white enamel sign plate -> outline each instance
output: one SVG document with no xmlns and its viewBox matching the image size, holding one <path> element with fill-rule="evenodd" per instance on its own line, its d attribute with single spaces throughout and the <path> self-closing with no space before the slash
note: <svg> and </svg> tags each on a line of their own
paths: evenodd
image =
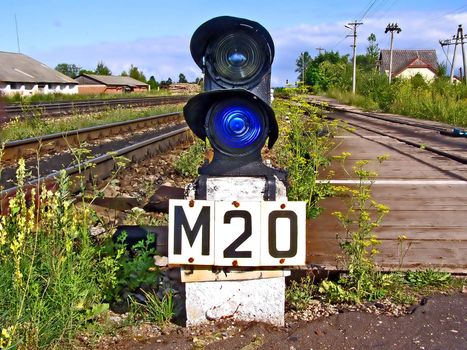
<svg viewBox="0 0 467 350">
<path fill-rule="evenodd" d="M 268 202 L 264 201 L 248 202 L 170 200 L 169 209 L 169 264 L 179 265 L 252 266 L 296 266 L 305 264 L 306 252 L 306 211 L 305 202 L 294 202 L 282 201 Z"/>
</svg>

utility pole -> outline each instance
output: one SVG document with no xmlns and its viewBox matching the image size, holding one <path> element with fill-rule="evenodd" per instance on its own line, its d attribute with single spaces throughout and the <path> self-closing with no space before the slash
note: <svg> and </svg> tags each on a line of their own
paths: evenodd
<svg viewBox="0 0 467 350">
<path fill-rule="evenodd" d="M 348 24 L 344 26 L 349 29 L 353 30 L 353 34 L 349 35 L 346 36 L 349 37 L 353 37 L 354 39 L 352 47 L 353 47 L 353 67 L 352 88 L 352 93 L 355 94 L 356 90 L 356 46 L 357 32 L 357 28 L 358 26 L 363 24 L 362 22 L 358 22 L 355 20 L 354 22 L 348 23 Z"/>
<path fill-rule="evenodd" d="M 454 77 L 455 63 L 457 47 L 460 43 L 461 46 L 463 59 L 463 63 L 464 79 L 465 83 L 467 83 L 467 74 L 465 74 L 467 66 L 466 57 L 464 47 L 464 41 L 467 37 L 467 35 L 464 35 L 462 25 L 458 25 L 457 33 L 451 39 L 441 40 L 439 42 L 442 47 L 447 46 L 454 45 L 453 59 L 452 60 L 450 74 L 450 80 L 452 84 Z"/>
<path fill-rule="evenodd" d="M 463 30 L 462 25 L 459 25 L 460 32 L 459 34 L 461 42 L 462 54 L 463 59 L 464 75 L 464 81 L 467 85 L 466 63 L 467 64 L 466 60 L 466 56 L 464 46 L 464 41 L 465 37 L 463 33 Z M 462 75 L 461 73 L 461 77 L 462 79 Z"/>
<path fill-rule="evenodd" d="M 302 83 L 304 87 L 305 84 L 305 54 L 306 53 L 302 52 Z"/>
<path fill-rule="evenodd" d="M 392 73 L 393 53 L 393 35 L 395 31 L 398 35 L 401 31 L 401 28 L 399 27 L 397 23 L 391 23 L 389 24 L 388 24 L 385 30 L 385 33 L 389 32 L 391 33 L 390 44 L 390 52 L 389 71 L 389 84 L 391 84 L 392 78 Z"/>
<path fill-rule="evenodd" d="M 16 34 L 17 41 L 18 53 L 20 53 L 21 52 L 20 45 L 19 33 L 18 28 L 18 24 L 16 14 L 14 16 L 15 20 Z"/>
<path fill-rule="evenodd" d="M 321 52 L 324 51 L 325 51 L 325 49 L 320 47 L 316 48 L 317 52 L 318 50 L 318 55 L 321 55 Z"/>
</svg>

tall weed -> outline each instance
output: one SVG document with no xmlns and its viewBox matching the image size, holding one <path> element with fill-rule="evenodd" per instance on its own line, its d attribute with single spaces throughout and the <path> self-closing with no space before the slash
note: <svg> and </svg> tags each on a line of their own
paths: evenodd
<svg viewBox="0 0 467 350">
<path fill-rule="evenodd" d="M 0 217 L 0 283 L 0 309 L 1 347 L 18 349 L 63 348 L 86 323 L 107 309 L 108 305 L 102 303 L 106 289 L 111 288 L 117 283 L 116 276 L 118 266 L 114 257 L 102 257 L 98 247 L 94 245 L 89 234 L 89 230 L 95 219 L 88 206 L 76 207 L 68 191 L 69 183 L 64 172 L 59 177 L 57 190 L 53 192 L 44 187 L 32 191 L 30 202 L 22 188 L 25 175 L 25 162 L 20 159 L 17 176 L 19 189 L 16 195 L 9 203 L 9 214 Z M 33 199 L 38 190 L 37 200 Z"/>
<path fill-rule="evenodd" d="M 349 271 L 336 282 L 326 280 L 322 282 L 319 288 L 319 292 L 324 294 L 330 302 L 352 302 L 359 303 L 365 300 L 375 300 L 384 297 L 388 292 L 391 285 L 391 276 L 381 274 L 377 269 L 374 259 L 375 255 L 379 254 L 377 247 L 380 243 L 374 231 L 380 224 L 384 216 L 389 212 L 389 208 L 373 200 L 371 194 L 371 187 L 377 175 L 375 172 L 365 169 L 369 161 L 357 161 L 353 169 L 359 181 L 357 188 L 338 187 L 334 190 L 348 200 L 347 210 L 343 211 L 337 211 L 333 213 L 341 224 L 344 232 L 336 236 L 344 253 L 345 269 Z M 377 158 L 381 162 L 388 157 L 382 156 Z"/>
<path fill-rule="evenodd" d="M 290 185 L 287 196 L 291 200 L 307 201 L 307 217 L 312 218 L 317 216 L 320 211 L 318 202 L 330 194 L 330 185 L 316 181 L 320 171 L 330 164 L 330 159 L 328 152 L 334 147 L 334 142 L 331 136 L 337 129 L 337 122 L 331 121 L 319 115 L 316 107 L 310 105 L 303 96 L 297 95 L 289 100 L 282 100 L 278 99 L 274 101 L 274 106 L 279 122 L 279 134 L 278 143 L 274 150 L 278 165 L 288 170 L 288 178 Z"/>
</svg>

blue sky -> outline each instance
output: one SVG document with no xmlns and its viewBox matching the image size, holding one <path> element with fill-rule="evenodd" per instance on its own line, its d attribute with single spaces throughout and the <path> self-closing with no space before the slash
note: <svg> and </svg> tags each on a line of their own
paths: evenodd
<svg viewBox="0 0 467 350">
<path fill-rule="evenodd" d="M 270 31 L 276 46 L 276 57 L 273 67 L 273 86 L 283 85 L 286 79 L 292 82 L 296 80 L 295 61 L 301 51 L 307 50 L 314 56 L 317 52 L 314 48 L 321 47 L 330 50 L 338 50 L 343 54 L 350 53 L 351 38 L 345 38 L 349 31 L 343 26 L 349 21 L 362 19 L 365 25 L 359 26 L 358 51 L 364 53 L 369 33 L 376 33 L 380 48 L 389 48 L 389 35 L 383 33 L 388 22 L 397 22 L 403 31 L 395 37 L 395 48 L 406 49 L 432 48 L 437 50 L 439 62 L 445 62 L 445 56 L 437 40 L 451 38 L 456 32 L 457 24 L 463 24 L 467 32 L 467 1 L 453 0 L 446 1 L 434 0 L 413 1 L 401 0 L 267 0 L 216 0 L 139 1 L 117 0 L 81 0 L 77 1 L 41 0 L 1 0 L 0 21 L 2 27 L 0 34 L 0 51 L 18 52 L 15 27 L 15 14 L 18 21 L 21 52 L 31 56 L 52 67 L 63 62 L 76 64 L 84 68 L 93 69 L 99 60 L 103 60 L 116 75 L 134 63 L 148 76 L 153 75 L 159 80 L 169 78 L 176 79 L 181 71 L 191 80 L 200 75 L 200 71 L 192 60 L 189 51 L 189 40 L 195 29 L 206 20 L 219 15 L 230 15 L 248 18 L 259 22 Z M 459 55 L 456 66 L 460 65 L 461 60 Z"/>
</svg>

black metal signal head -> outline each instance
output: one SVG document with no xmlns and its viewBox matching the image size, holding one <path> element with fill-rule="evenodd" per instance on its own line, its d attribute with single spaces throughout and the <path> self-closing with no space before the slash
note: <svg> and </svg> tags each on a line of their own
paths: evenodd
<svg viewBox="0 0 467 350">
<path fill-rule="evenodd" d="M 250 90 L 266 102 L 270 104 L 270 81 L 271 67 L 274 57 L 274 43 L 268 31 L 259 23 L 246 19 L 227 16 L 222 16 L 211 19 L 200 26 L 193 34 L 190 45 L 192 57 L 205 74 L 205 90 L 233 88 L 242 88 Z"/>
<path fill-rule="evenodd" d="M 267 140 L 270 149 L 278 138 L 278 127 L 274 112 L 270 106 L 270 84 L 271 66 L 274 56 L 274 46 L 271 36 L 263 26 L 256 22 L 241 18 L 222 16 L 207 21 L 196 30 L 191 40 L 191 53 L 195 61 L 205 74 L 205 92 L 190 99 L 184 109 L 186 122 L 196 136 L 203 140 L 208 139 L 214 151 L 214 156 L 212 162 L 199 169 L 200 175 L 229 176 L 265 176 L 271 178 L 278 174 L 278 170 L 265 166 L 261 157 L 261 151 Z"/>
<path fill-rule="evenodd" d="M 203 93 L 191 98 L 184 108 L 184 113 L 187 124 L 197 137 L 203 140 L 208 139 L 214 151 L 214 160 L 204 168 L 199 169 L 201 174 L 222 175 L 259 175 L 259 164 L 262 164 L 261 151 L 267 140 L 269 149 L 273 146 L 278 136 L 278 127 L 274 112 L 270 106 L 248 90 L 242 89 L 230 89 L 226 90 L 215 90 Z"/>
</svg>

